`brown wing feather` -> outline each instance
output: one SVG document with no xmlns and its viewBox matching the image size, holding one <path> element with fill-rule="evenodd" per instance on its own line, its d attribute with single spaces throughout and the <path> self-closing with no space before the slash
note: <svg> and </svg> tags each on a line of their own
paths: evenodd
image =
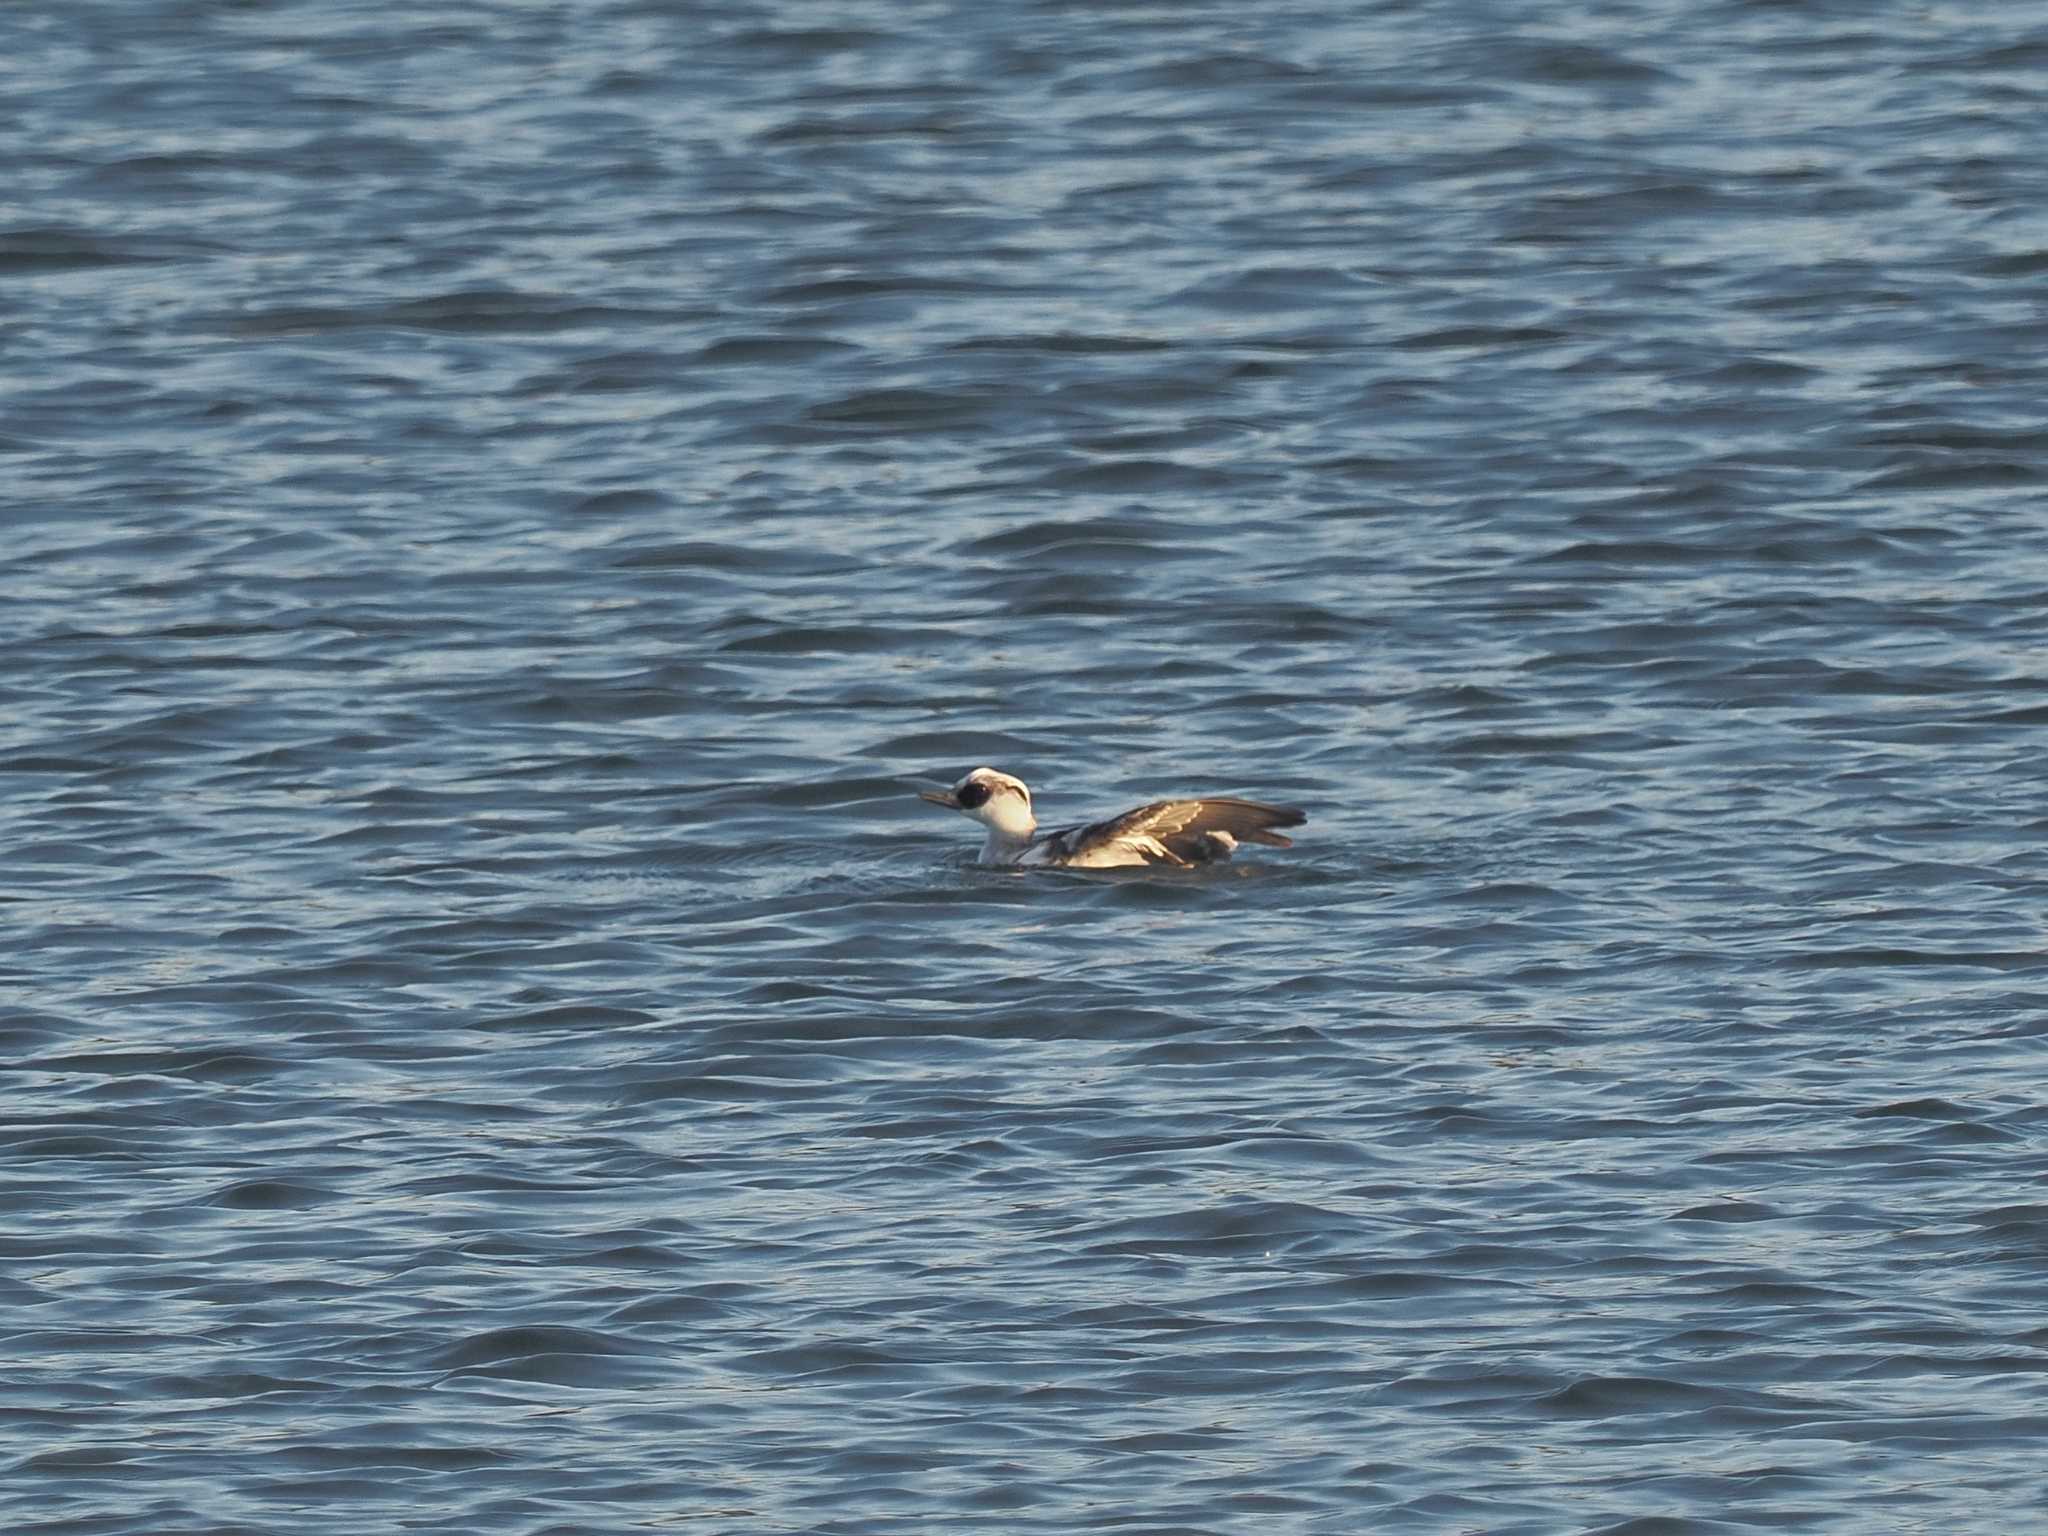
<svg viewBox="0 0 2048 1536">
<path fill-rule="evenodd" d="M 1238 841 L 1249 841 L 1275 847 L 1291 847 L 1291 840 L 1272 829 L 1301 825 L 1306 819 L 1305 813 L 1296 808 L 1276 807 L 1230 797 L 1156 802 L 1067 834 L 1072 852 L 1129 840 L 1152 839 L 1165 851 L 1168 861 L 1181 864 L 1204 862 L 1216 856 L 1218 845 L 1209 841 L 1209 834 L 1221 832 Z"/>
</svg>

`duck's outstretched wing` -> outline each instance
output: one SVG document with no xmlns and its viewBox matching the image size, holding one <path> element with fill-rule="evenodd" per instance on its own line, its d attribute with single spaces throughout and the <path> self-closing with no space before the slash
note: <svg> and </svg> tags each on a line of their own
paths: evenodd
<svg viewBox="0 0 2048 1536">
<path fill-rule="evenodd" d="M 1049 833 L 1033 845 L 1031 862 L 1086 868 L 1165 864 L 1185 867 L 1229 857 L 1239 842 L 1250 841 L 1274 847 L 1291 847 L 1291 840 L 1273 829 L 1301 825 L 1306 819 L 1304 811 L 1227 797 L 1158 801 L 1100 822 Z"/>
</svg>

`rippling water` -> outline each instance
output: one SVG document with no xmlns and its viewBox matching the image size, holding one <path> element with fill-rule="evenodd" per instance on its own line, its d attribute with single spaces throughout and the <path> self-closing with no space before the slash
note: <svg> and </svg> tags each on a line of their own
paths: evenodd
<svg viewBox="0 0 2048 1536">
<path fill-rule="evenodd" d="M 2048 961 L 2041 754 L 2047 714 L 2048 32 L 2037 5 L 1389 4 L 355 3 L 99 0 L 0 19 L 8 201 L 0 221 L 0 806 L 6 846 L 0 1510 L 16 1532 L 443 1531 L 1989 1531 L 2048 1526 Z M 1298 847 L 1188 878 L 984 871 L 972 827 L 913 796 L 982 762 L 1026 776 L 1048 819 L 1078 820 L 1169 791 L 1242 792 L 1309 808 Z"/>
</svg>

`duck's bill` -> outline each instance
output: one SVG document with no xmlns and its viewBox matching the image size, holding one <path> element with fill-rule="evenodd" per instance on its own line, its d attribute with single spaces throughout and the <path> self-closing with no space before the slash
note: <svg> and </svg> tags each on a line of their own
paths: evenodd
<svg viewBox="0 0 2048 1536">
<path fill-rule="evenodd" d="M 957 799 L 951 790 L 946 791 L 919 791 L 920 798 L 928 802 L 949 808 L 958 809 Z"/>
</svg>

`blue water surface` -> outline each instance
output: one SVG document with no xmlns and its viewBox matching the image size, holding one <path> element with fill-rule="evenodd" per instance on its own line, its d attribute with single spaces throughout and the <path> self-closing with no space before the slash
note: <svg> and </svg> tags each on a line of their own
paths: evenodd
<svg viewBox="0 0 2048 1536">
<path fill-rule="evenodd" d="M 43 1536 L 339 1532 L 1623 1533 L 2048 1531 L 2048 496 L 2048 21 L 2036 3 L 1911 6 L 1652 0 L 957 4 L 954 0 L 91 1 L 0 15 L 0 933 L 0 1525 Z M 1304 806 L 1299 845 L 1193 875 L 1033 874 L 975 866 L 976 829 L 914 793 L 984 762 L 1026 777 L 1054 823 L 1203 790 Z"/>
</svg>

